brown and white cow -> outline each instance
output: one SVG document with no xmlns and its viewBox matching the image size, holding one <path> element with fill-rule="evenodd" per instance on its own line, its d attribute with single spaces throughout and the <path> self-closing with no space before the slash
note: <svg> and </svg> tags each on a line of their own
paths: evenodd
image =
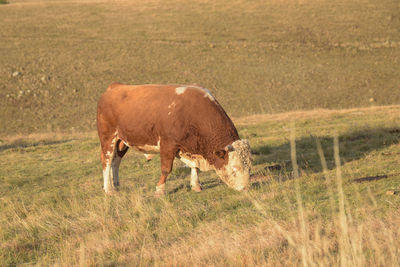
<svg viewBox="0 0 400 267">
<path fill-rule="evenodd" d="M 166 179 L 172 169 L 174 157 L 177 157 L 191 168 L 191 186 L 194 191 L 201 191 L 201 187 L 198 177 L 198 171 L 215 170 L 219 177 L 231 188 L 240 191 L 248 187 L 251 166 L 250 157 L 250 147 L 248 141 L 239 139 L 238 133 L 234 125 L 221 106 L 208 90 L 199 86 L 175 85 L 126 85 L 118 83 L 112 83 L 101 97 L 98 103 L 97 118 L 97 125 L 101 146 L 101 158 L 103 170 L 105 192 L 109 193 L 119 184 L 118 173 L 121 160 L 129 146 L 147 154 L 160 153 L 161 161 L 161 176 L 156 188 L 156 195 L 164 194 Z"/>
</svg>

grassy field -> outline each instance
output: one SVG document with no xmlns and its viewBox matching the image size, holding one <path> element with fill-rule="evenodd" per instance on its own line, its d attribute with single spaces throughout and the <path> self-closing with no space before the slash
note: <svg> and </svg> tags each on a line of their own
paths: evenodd
<svg viewBox="0 0 400 267">
<path fill-rule="evenodd" d="M 106 1 L 100 0 L 0 0 L 0 190 L 0 266 L 34 265 L 39 266 L 299 266 L 398 266 L 400 262 L 400 74 L 400 2 L 396 0 L 273 0 L 269 1 L 219 0 L 215 1 L 159 0 Z M 235 122 L 242 138 L 248 138 L 254 151 L 251 188 L 247 193 L 238 193 L 226 187 L 212 171 L 199 175 L 205 189 L 199 194 L 191 192 L 189 185 L 190 170 L 177 160 L 167 183 L 168 194 L 163 198 L 152 197 L 161 169 L 159 156 L 147 163 L 142 155 L 130 151 L 121 163 L 121 187 L 118 193 L 107 197 L 103 192 L 98 140 L 95 131 L 96 101 L 112 81 L 134 84 L 155 83 L 200 84 L 210 89 Z"/>
<path fill-rule="evenodd" d="M 241 0 L 195 1 L 178 0 L 162 1 L 156 0 L 108 1 L 94 0 L 70 1 L 10 0 L 8 4 L 0 5 L 0 136 L 24 133 L 56 131 L 71 132 L 93 130 L 97 98 L 111 82 L 117 81 L 134 84 L 153 83 L 167 83 L 200 84 L 209 88 L 230 114 L 236 117 L 264 113 L 272 113 L 319 108 L 331 108 L 335 109 L 400 103 L 400 5 L 398 0 L 353 0 L 245 1 Z"/>
<path fill-rule="evenodd" d="M 121 266 L 242 266 L 265 265 L 291 266 L 295 265 L 342 266 L 397 266 L 400 262 L 400 164 L 400 106 L 333 111 L 324 110 L 253 116 L 236 121 L 241 137 L 249 138 L 254 152 L 251 189 L 246 193 L 239 193 L 230 189 L 219 180 L 213 172 L 201 173 L 200 178 L 205 189 L 200 193 L 191 192 L 189 185 L 190 170 L 177 161 L 167 184 L 167 195 L 163 198 L 152 197 L 160 172 L 158 156 L 148 163 L 140 153 L 128 152 L 121 165 L 121 187 L 118 193 L 108 197 L 103 193 L 98 141 L 95 133 L 79 134 L 40 134 L 4 139 L 0 149 L 2 160 L 0 164 L 0 266 L 12 266 L 22 264 L 45 266 L 87 266 L 92 265 Z M 297 160 L 292 160 L 291 143 L 295 144 Z M 335 135 L 339 145 L 334 149 Z"/>
</svg>

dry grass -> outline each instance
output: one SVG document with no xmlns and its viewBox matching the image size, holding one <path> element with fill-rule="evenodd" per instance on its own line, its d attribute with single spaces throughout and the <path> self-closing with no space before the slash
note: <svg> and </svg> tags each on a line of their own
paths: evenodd
<svg viewBox="0 0 400 267">
<path fill-rule="evenodd" d="M 95 0 L 69 1 L 11 0 L 0 8 L 1 25 L 0 32 L 0 81 L 0 266 L 359 266 L 398 266 L 400 262 L 400 199 L 398 194 L 387 195 L 400 189 L 400 116 L 399 95 L 400 43 L 399 35 L 400 23 L 398 0 L 278 1 L 187 1 L 181 0 L 117 1 Z M 129 153 L 121 164 L 121 190 L 113 196 L 105 196 L 102 190 L 99 145 L 95 131 L 95 110 L 98 97 L 113 80 L 134 84 L 153 83 L 196 83 L 208 87 L 231 116 L 235 117 L 241 137 L 249 139 L 255 153 L 252 186 L 249 192 L 242 194 L 230 190 L 212 173 L 200 173 L 205 190 L 197 195 L 190 191 L 187 170 L 177 163 L 168 181 L 168 195 L 160 200 L 152 196 L 159 174 L 159 157 L 147 163 L 141 154 Z M 386 177 L 375 181 L 355 183 L 355 179 L 375 176 Z"/>
<path fill-rule="evenodd" d="M 374 106 L 362 108 L 342 109 L 339 110 L 335 109 L 320 109 L 300 111 L 294 111 L 276 114 L 259 114 L 248 116 L 241 117 L 237 118 L 233 118 L 234 123 L 238 125 L 244 125 L 259 124 L 265 122 L 288 120 L 302 120 L 313 119 L 320 118 L 318 119 L 328 118 L 337 115 L 348 115 L 350 114 L 360 116 L 368 116 L 372 114 L 378 116 L 385 116 L 389 121 L 397 117 L 399 111 L 400 105 L 390 105 L 388 106 Z"/>
<path fill-rule="evenodd" d="M 399 230 L 394 226 L 400 222 L 400 217 L 398 213 L 388 217 L 384 220 L 373 218 L 361 223 L 347 225 L 349 233 L 346 237 L 337 228 L 339 217 L 333 222 L 327 224 L 317 220 L 307 224 L 308 236 L 303 236 L 299 221 L 287 224 L 268 219 L 250 228 L 243 229 L 220 222 L 197 231 L 187 238 L 158 253 L 151 249 L 144 254 L 148 262 L 152 262 L 156 265 L 171 266 L 287 266 L 333 266 L 337 265 L 344 266 L 352 266 L 379 265 L 396 266 L 399 262 L 399 243 L 397 239 L 400 234 Z M 347 242 L 346 250 L 342 250 L 339 244 Z M 343 252 L 344 262 L 337 252 Z M 307 249 L 302 261 L 303 248 Z"/>
<path fill-rule="evenodd" d="M 295 120 L 295 126 L 291 125 L 291 119 L 272 120 L 240 127 L 240 134 L 248 137 L 255 152 L 253 173 L 260 178 L 252 181 L 251 190 L 244 194 L 234 192 L 221 183 L 213 173 L 201 173 L 200 178 L 205 189 L 201 194 L 192 194 L 187 177 L 191 174 L 177 162 L 167 185 L 168 195 L 160 200 L 152 196 L 159 174 L 159 157 L 147 163 L 141 154 L 129 153 L 121 164 L 121 190 L 113 196 L 105 196 L 101 187 L 101 169 L 98 157 L 99 147 L 96 133 L 69 135 L 33 135 L 28 139 L 8 139 L 1 145 L 0 154 L 3 160 L 0 166 L 0 265 L 77 266 L 115 265 L 142 266 L 314 266 L 355 266 L 376 265 L 395 266 L 399 264 L 399 246 L 400 199 L 398 194 L 387 195 L 386 191 L 399 189 L 399 116 L 392 110 L 389 120 L 380 113 L 387 108 L 376 109 L 338 113 L 313 118 L 313 113 Z M 388 178 L 356 184 L 353 178 L 386 174 Z M 281 169 L 267 170 L 271 164 L 279 164 Z M 332 123 L 329 133 L 321 121 Z M 355 126 L 353 120 L 359 120 L 359 126 Z M 358 118 L 360 111 L 365 115 Z M 310 128 L 313 136 L 309 137 Z"/>
</svg>

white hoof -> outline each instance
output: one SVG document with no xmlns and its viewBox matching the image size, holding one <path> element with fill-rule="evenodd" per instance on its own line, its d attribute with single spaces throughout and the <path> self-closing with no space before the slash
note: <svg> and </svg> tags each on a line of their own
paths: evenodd
<svg viewBox="0 0 400 267">
<path fill-rule="evenodd" d="M 201 192 L 202 190 L 202 186 L 200 185 L 195 185 L 197 186 L 192 186 L 191 189 L 192 190 L 196 192 Z"/>
</svg>

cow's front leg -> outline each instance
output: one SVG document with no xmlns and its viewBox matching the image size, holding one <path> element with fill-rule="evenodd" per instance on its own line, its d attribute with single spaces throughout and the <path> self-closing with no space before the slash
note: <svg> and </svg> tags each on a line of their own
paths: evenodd
<svg viewBox="0 0 400 267">
<path fill-rule="evenodd" d="M 155 196 L 159 197 L 165 195 L 165 184 L 166 180 L 172 169 L 174 159 L 176 154 L 176 150 L 172 147 L 166 147 L 161 145 L 160 151 L 161 163 L 161 174 L 159 182 L 158 182 L 156 187 Z"/>
<path fill-rule="evenodd" d="M 190 180 L 191 189 L 196 192 L 201 192 L 202 190 L 202 188 L 198 177 L 198 173 L 199 169 L 195 167 L 193 168 L 191 168 L 191 182 Z"/>
</svg>

